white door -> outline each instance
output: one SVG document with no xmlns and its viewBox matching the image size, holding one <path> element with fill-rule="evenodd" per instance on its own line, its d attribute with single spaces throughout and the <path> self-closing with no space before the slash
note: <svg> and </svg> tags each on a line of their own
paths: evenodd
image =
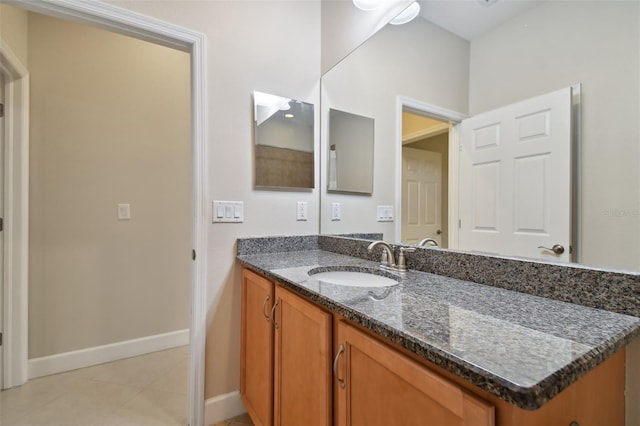
<svg viewBox="0 0 640 426">
<path fill-rule="evenodd" d="M 428 237 L 435 239 L 441 246 L 441 209 L 442 155 L 438 153 L 418 149 L 402 147 L 402 172 L 401 241 L 407 244 L 415 244 L 421 240 Z"/>
<path fill-rule="evenodd" d="M 509 255 L 566 261 L 570 261 L 571 216 L 571 87 L 474 116 L 463 121 L 460 126 L 461 143 L 460 162 L 460 216 L 459 249 Z"/>
</svg>

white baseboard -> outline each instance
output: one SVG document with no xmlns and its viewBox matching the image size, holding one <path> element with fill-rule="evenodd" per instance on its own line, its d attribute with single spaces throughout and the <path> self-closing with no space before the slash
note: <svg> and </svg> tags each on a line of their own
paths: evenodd
<svg viewBox="0 0 640 426">
<path fill-rule="evenodd" d="M 28 362 L 29 379 L 77 369 L 145 354 L 189 344 L 189 329 L 177 331 L 103 345 L 54 355 L 31 359 Z"/>
<path fill-rule="evenodd" d="M 204 425 L 209 426 L 227 419 L 235 417 L 245 413 L 246 411 L 240 397 L 239 391 L 236 391 L 210 398 L 205 401 L 204 412 Z"/>
</svg>

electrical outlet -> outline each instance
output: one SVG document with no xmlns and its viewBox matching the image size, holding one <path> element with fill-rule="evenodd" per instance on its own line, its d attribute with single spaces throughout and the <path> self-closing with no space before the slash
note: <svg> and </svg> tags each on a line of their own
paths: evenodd
<svg viewBox="0 0 640 426">
<path fill-rule="evenodd" d="M 296 218 L 299 221 L 306 221 L 308 218 L 308 203 L 303 201 L 298 201 L 297 203 Z"/>
<path fill-rule="evenodd" d="M 331 220 L 334 221 L 340 221 L 341 219 L 341 207 L 340 203 L 332 203 L 331 206 Z"/>
</svg>

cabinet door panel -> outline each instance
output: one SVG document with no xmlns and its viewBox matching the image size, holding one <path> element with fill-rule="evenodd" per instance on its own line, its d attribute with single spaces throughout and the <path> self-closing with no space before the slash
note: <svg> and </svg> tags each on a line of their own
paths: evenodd
<svg viewBox="0 0 640 426">
<path fill-rule="evenodd" d="M 241 397 L 246 409 L 256 426 L 271 426 L 273 422 L 273 351 L 274 331 L 272 323 L 267 318 L 273 305 L 274 297 L 274 283 L 248 270 L 244 269 L 242 275 L 242 315 L 241 331 L 242 335 L 241 358 Z"/>
<path fill-rule="evenodd" d="M 278 301 L 275 346 L 275 424 L 281 426 L 329 426 L 331 419 L 331 377 L 330 373 L 331 355 L 331 315 L 281 287 L 276 287 L 276 297 Z"/>
<path fill-rule="evenodd" d="M 338 375 L 345 380 L 345 388 L 339 390 L 338 403 L 338 425 L 343 426 L 379 426 L 396 424 L 400 425 L 451 426 L 494 426 L 494 407 L 466 393 L 459 387 L 435 374 L 419 364 L 373 338 L 344 323 L 338 323 L 338 341 L 346 348 L 339 364 Z"/>
</svg>

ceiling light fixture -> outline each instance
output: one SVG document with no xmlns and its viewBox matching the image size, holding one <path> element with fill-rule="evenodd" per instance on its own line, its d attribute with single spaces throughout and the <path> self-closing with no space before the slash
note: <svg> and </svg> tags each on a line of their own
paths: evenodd
<svg viewBox="0 0 640 426">
<path fill-rule="evenodd" d="M 287 113 L 283 115 L 285 116 L 283 117 L 288 118 L 294 118 L 294 114 L 290 113 Z"/>
<path fill-rule="evenodd" d="M 353 0 L 354 5 L 359 9 L 363 10 L 364 11 L 369 11 L 377 9 L 383 2 L 383 0 Z"/>
<path fill-rule="evenodd" d="M 393 19 L 390 22 L 390 24 L 395 25 L 401 25 L 409 22 L 419 15 L 420 10 L 420 6 L 418 2 L 414 2 L 410 5 L 403 11 Z"/>
</svg>

